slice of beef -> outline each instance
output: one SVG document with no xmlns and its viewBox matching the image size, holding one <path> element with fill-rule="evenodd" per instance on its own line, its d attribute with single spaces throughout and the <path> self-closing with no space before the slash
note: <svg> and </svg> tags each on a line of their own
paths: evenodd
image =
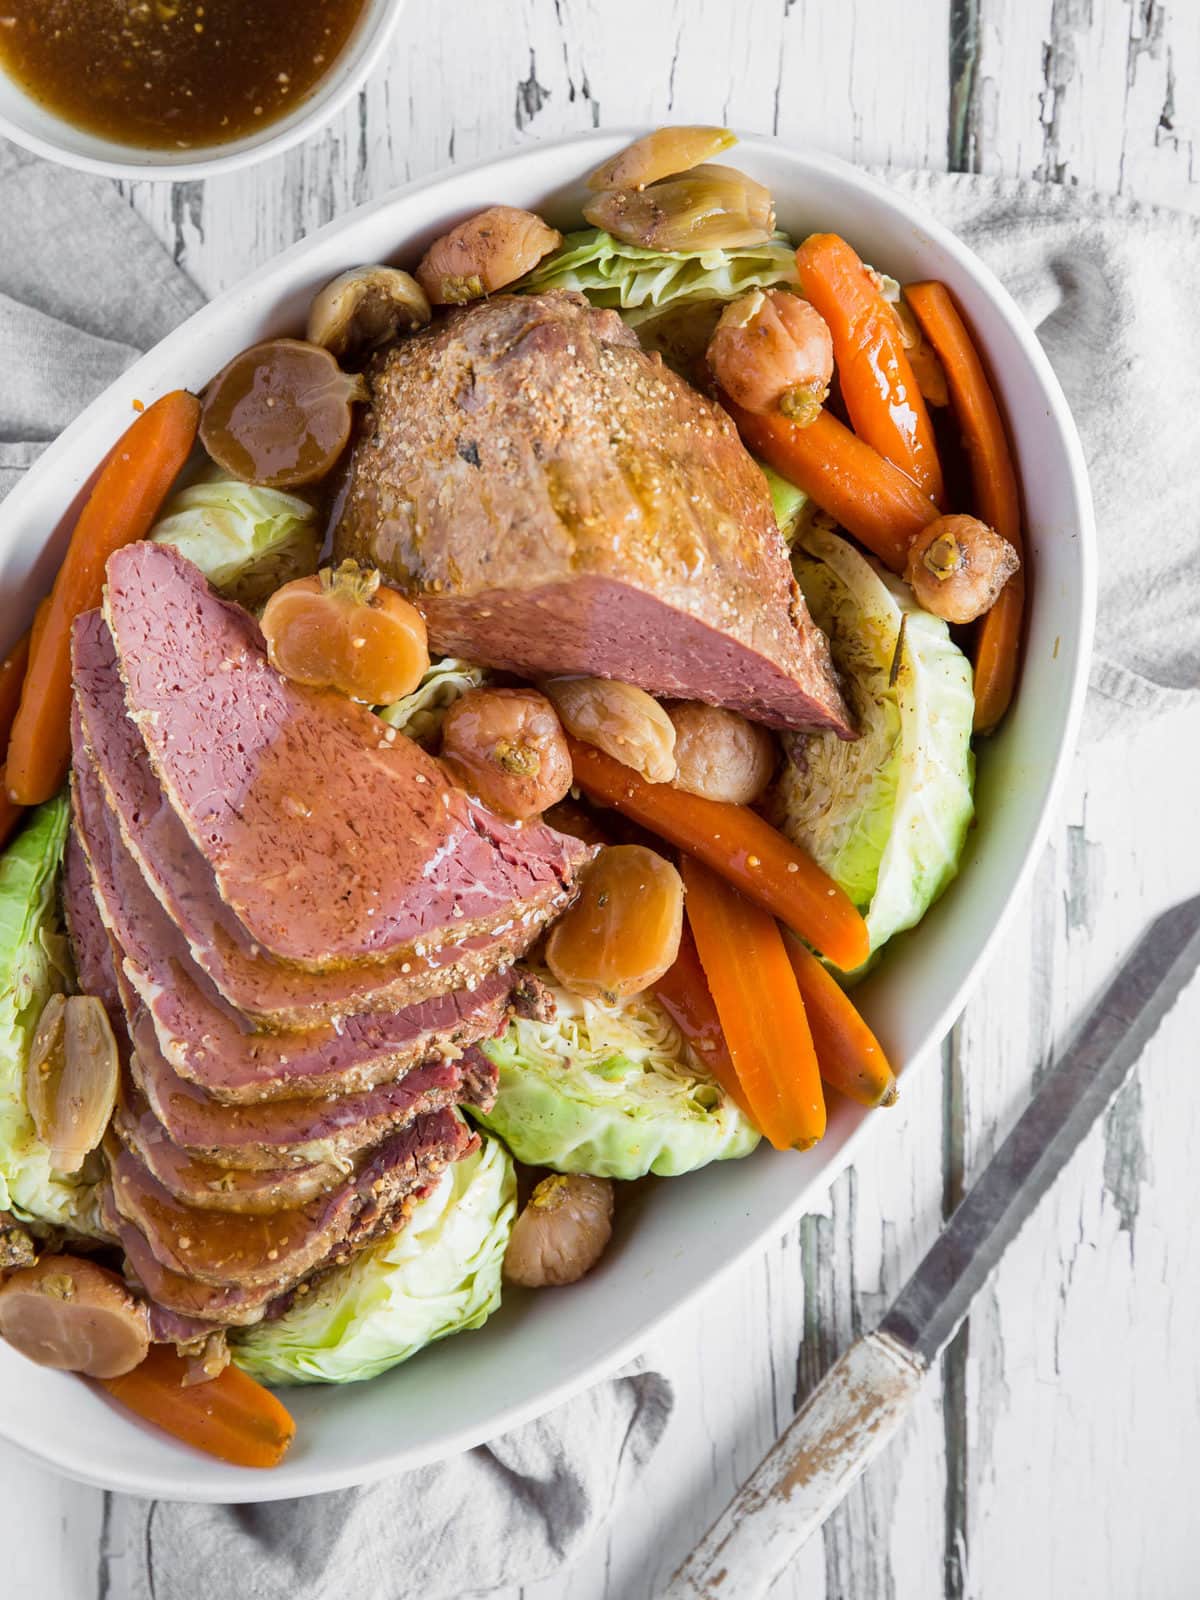
<svg viewBox="0 0 1200 1600">
<path fill-rule="evenodd" d="M 476 1106 L 486 1112 L 493 1108 L 498 1090 L 498 1067 L 476 1044 L 466 1050 L 458 1064 L 462 1077 L 461 1103 Z"/>
<path fill-rule="evenodd" d="M 343 1164 L 420 1115 L 456 1104 L 463 1096 L 463 1076 L 457 1063 L 434 1061 L 415 1067 L 400 1080 L 356 1093 L 317 1099 L 281 1100 L 241 1106 L 222 1104 L 174 1073 L 158 1049 L 153 1027 L 143 1010 L 135 1011 L 130 1029 L 134 1050 L 130 1069 L 153 1114 L 174 1144 L 200 1159 L 247 1172 L 331 1162 Z"/>
<path fill-rule="evenodd" d="M 335 552 L 377 565 L 413 597 L 426 617 L 432 648 L 529 676 L 578 672 L 622 679 L 657 694 L 725 705 L 773 726 L 853 733 L 827 646 L 796 588 L 763 475 L 742 445 L 728 416 L 642 348 L 615 312 L 592 309 L 581 295 L 560 291 L 538 296 L 500 296 L 472 305 L 393 345 L 372 372 L 372 409 L 353 455 L 348 491 L 335 535 Z"/>
<path fill-rule="evenodd" d="M 123 1145 L 138 1158 L 157 1181 L 178 1200 L 199 1209 L 264 1214 L 302 1205 L 336 1188 L 346 1177 L 343 1169 L 329 1162 L 252 1170 L 234 1169 L 198 1157 L 173 1143 L 135 1085 L 127 1083 L 111 1123 L 112 1129 Z"/>
<path fill-rule="evenodd" d="M 260 631 L 250 614 L 216 596 L 198 569 L 168 546 L 141 541 L 119 549 L 108 562 L 104 608 L 125 685 L 126 702 L 163 790 L 214 873 L 220 895 L 257 944 L 279 959 L 315 971 L 354 963 L 411 959 L 478 934 L 499 935 L 520 926 L 531 941 L 540 925 L 570 902 L 587 847 L 538 823 L 506 824 L 451 786 L 439 763 L 365 709 L 332 692 L 312 690 L 286 679 L 268 663 Z"/>
<path fill-rule="evenodd" d="M 366 1089 L 398 1077 L 420 1061 L 456 1055 L 463 1045 L 494 1033 L 502 1021 L 509 991 L 507 973 L 490 973 L 469 989 L 454 990 L 398 1012 L 357 1014 L 310 1029 L 268 1033 L 257 1031 L 219 995 L 191 960 L 186 942 L 147 887 L 111 822 L 85 757 L 76 757 L 76 809 L 87 831 L 88 851 L 98 900 L 109 931 L 122 953 L 124 974 L 150 1013 L 164 1054 L 175 1069 L 220 1100 L 237 1103 Z"/>
<path fill-rule="evenodd" d="M 185 1316 L 152 1302 L 147 1302 L 151 1342 L 156 1343 L 170 1343 L 178 1345 L 188 1345 L 207 1338 L 212 1334 L 223 1331 L 223 1325 L 203 1319 Z"/>
<path fill-rule="evenodd" d="M 251 1288 L 211 1285 L 189 1279 L 164 1267 L 156 1258 L 142 1233 L 118 1214 L 107 1183 L 101 1189 L 101 1216 L 113 1237 L 118 1239 L 126 1259 L 126 1276 L 148 1299 L 152 1340 L 156 1342 L 188 1342 L 225 1328 L 249 1326 L 282 1316 L 326 1278 L 350 1260 L 401 1230 L 431 1186 L 423 1182 L 405 1195 L 369 1232 L 356 1234 L 352 1247 L 344 1244 L 303 1281 L 285 1289 L 270 1285 Z"/>
<path fill-rule="evenodd" d="M 113 1140 L 106 1147 L 113 1196 L 118 1212 L 141 1232 L 156 1260 L 170 1271 L 202 1283 L 250 1288 L 275 1288 L 299 1282 L 324 1261 L 348 1255 L 409 1192 L 459 1156 L 472 1139 L 462 1119 L 450 1110 L 424 1117 L 385 1140 L 356 1173 L 346 1178 L 336 1189 L 292 1210 L 260 1215 L 197 1210 L 176 1200 L 132 1153 Z"/>
<path fill-rule="evenodd" d="M 165 1317 L 159 1328 L 172 1340 L 182 1333 L 186 1339 L 199 1336 L 201 1323 L 206 1333 L 222 1326 L 250 1326 L 263 1320 L 268 1308 L 282 1291 L 276 1286 L 261 1286 L 253 1289 L 230 1285 L 211 1286 L 165 1268 L 156 1258 L 142 1232 L 119 1213 L 108 1182 L 100 1188 L 100 1216 L 109 1233 L 117 1240 L 126 1259 L 126 1275 L 147 1295 L 153 1308 L 160 1308 Z M 154 1327 L 154 1312 L 152 1308 L 152 1331 Z"/>
<path fill-rule="evenodd" d="M 110 636 L 98 611 L 78 618 L 74 638 L 75 704 L 73 712 L 73 756 L 84 837 L 94 869 L 105 856 L 104 878 L 114 880 L 112 897 L 139 926 L 155 913 L 154 898 L 178 931 L 171 936 L 172 947 L 184 947 L 222 997 L 241 1015 L 271 1029 L 306 1029 L 370 1011 L 387 1014 L 478 985 L 524 950 L 537 928 L 518 920 L 499 934 L 479 934 L 458 944 L 427 950 L 424 957 L 312 973 L 274 961 L 256 946 L 219 896 L 212 871 L 163 796 L 138 733 L 127 716 Z M 101 809 L 101 797 L 116 821 L 117 841 L 109 848 L 113 825 Z M 124 855 L 131 855 L 146 884 L 140 886 Z M 131 955 L 132 935 L 120 941 Z M 150 946 L 162 948 L 157 934 Z"/>
<path fill-rule="evenodd" d="M 66 924 L 80 990 L 101 1000 L 120 1039 L 124 1029 L 124 1018 L 118 993 L 110 941 L 95 900 L 87 860 L 76 829 L 73 825 L 68 834 L 64 853 L 63 900 Z"/>
</svg>

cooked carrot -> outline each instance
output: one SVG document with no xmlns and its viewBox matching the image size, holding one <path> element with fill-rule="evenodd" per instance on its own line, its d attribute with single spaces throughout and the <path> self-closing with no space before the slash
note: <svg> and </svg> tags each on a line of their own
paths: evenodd
<svg viewBox="0 0 1200 1600">
<path fill-rule="evenodd" d="M 848 897 L 809 856 L 746 806 L 706 799 L 663 784 L 648 784 L 639 774 L 594 747 L 568 736 L 576 784 L 591 798 L 609 806 L 698 859 L 807 940 L 844 970 L 853 970 L 868 958 L 869 938 L 864 920 Z"/>
<path fill-rule="evenodd" d="M 942 362 L 969 460 L 978 515 L 1014 547 L 1023 562 L 979 625 L 975 648 L 975 730 L 988 733 L 1001 721 L 1011 701 L 1019 662 L 1025 591 L 1025 549 L 1022 537 L 1019 487 L 1005 426 L 981 360 L 968 331 L 946 287 L 937 281 L 909 285 L 904 292 L 925 334 Z"/>
<path fill-rule="evenodd" d="M 842 397 L 856 434 L 915 482 L 922 492 L 940 506 L 943 500 L 943 478 L 930 418 L 905 349 L 896 316 L 857 253 L 837 234 L 812 234 L 795 252 L 802 292 L 829 326 Z"/>
<path fill-rule="evenodd" d="M 19 704 L 30 651 L 31 629 L 18 640 L 0 665 L 0 749 L 5 749 L 11 729 Z"/>
<path fill-rule="evenodd" d="M 742 1111 L 753 1120 L 753 1114 L 737 1076 L 691 932 L 685 925 L 676 960 L 671 967 L 652 987 L 655 996 L 714 1079 Z"/>
<path fill-rule="evenodd" d="M 753 414 L 742 410 L 726 396 L 721 397 L 723 407 L 730 413 L 746 446 L 789 482 L 804 490 L 810 497 L 893 571 L 903 573 L 910 543 L 917 533 L 939 514 L 938 508 L 907 476 L 825 410 L 810 424 L 802 428 L 779 413 Z"/>
<path fill-rule="evenodd" d="M 784 946 L 784 938 L 774 918 L 700 863 L 687 857 L 680 863 L 686 890 L 688 920 L 736 1073 L 756 1124 L 775 1149 L 805 1149 L 818 1142 L 825 1132 L 826 1114 L 816 1054 L 801 995 Z"/>
<path fill-rule="evenodd" d="M 851 1098 L 867 1106 L 894 1104 L 898 1094 L 895 1076 L 880 1045 L 851 1000 L 824 965 L 798 940 L 787 936 L 785 945 L 804 1003 L 823 1081 Z"/>
<path fill-rule="evenodd" d="M 138 417 L 109 455 L 77 521 L 53 587 L 43 625 L 32 648 L 19 709 L 13 725 L 6 764 L 10 797 L 23 805 L 41 804 L 56 792 L 65 777 L 69 751 L 69 722 L 71 687 L 70 638 L 74 616 L 101 603 L 106 561 L 114 549 L 145 536 L 194 442 L 200 414 L 200 401 L 182 390 L 163 397 Z"/>
<path fill-rule="evenodd" d="M 184 1443 L 236 1466 L 266 1468 L 278 1465 L 296 1432 L 293 1418 L 275 1396 L 233 1365 L 213 1380 L 184 1387 L 182 1380 L 189 1366 L 170 1345 L 154 1345 L 143 1362 L 124 1376 L 103 1381 L 103 1385 L 121 1404 Z"/>
</svg>

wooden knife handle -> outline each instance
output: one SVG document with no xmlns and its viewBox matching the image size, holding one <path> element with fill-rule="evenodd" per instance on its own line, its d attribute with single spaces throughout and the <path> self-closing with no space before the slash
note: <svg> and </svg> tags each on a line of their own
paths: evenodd
<svg viewBox="0 0 1200 1600">
<path fill-rule="evenodd" d="M 925 1367 L 910 1350 L 886 1334 L 874 1332 L 855 1343 L 827 1373 L 782 1436 L 671 1581 L 662 1600 L 756 1600 L 830 1514 L 872 1458 L 883 1449 L 903 1421 L 925 1375 Z"/>
</svg>

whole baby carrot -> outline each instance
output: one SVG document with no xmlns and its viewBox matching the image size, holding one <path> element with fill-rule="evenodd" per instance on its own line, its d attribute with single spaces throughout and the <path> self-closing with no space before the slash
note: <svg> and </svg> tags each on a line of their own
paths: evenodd
<svg viewBox="0 0 1200 1600">
<path fill-rule="evenodd" d="M 738 1079 L 756 1125 L 776 1149 L 805 1149 L 819 1141 L 825 1132 L 826 1114 L 817 1058 L 801 995 L 775 919 L 699 862 L 685 857 L 680 864 L 686 890 L 688 920 Z"/>
<path fill-rule="evenodd" d="M 653 986 L 653 993 L 711 1075 L 746 1115 L 753 1119 L 753 1113 L 738 1078 L 690 929 L 685 924 L 676 961 Z"/>
<path fill-rule="evenodd" d="M 933 431 L 925 404 L 905 350 L 900 327 L 875 278 L 849 244 L 835 233 L 811 234 L 797 249 L 796 260 L 802 291 L 829 327 L 842 397 L 856 434 L 913 480 L 922 491 L 940 507 L 943 497 L 943 478 Z"/>
<path fill-rule="evenodd" d="M 843 970 L 853 970 L 869 956 L 869 936 L 863 918 L 849 898 L 806 853 L 746 806 L 703 798 L 665 784 L 649 784 L 638 773 L 594 747 L 568 736 L 575 782 L 590 798 L 609 806 L 698 859 L 807 940 Z"/>
<path fill-rule="evenodd" d="M 732 417 L 746 446 L 780 475 L 806 493 L 890 569 L 902 574 L 912 538 L 940 514 L 937 507 L 915 483 L 825 409 L 808 426 L 800 426 L 778 413 L 748 413 L 722 395 L 722 404 Z"/>
<path fill-rule="evenodd" d="M 975 648 L 975 731 L 990 732 L 1001 720 L 1011 700 L 1016 681 L 1024 607 L 1026 555 L 1021 529 L 1019 487 L 1005 426 L 981 360 L 968 331 L 946 287 L 937 281 L 909 285 L 904 294 L 942 364 L 969 460 L 978 516 L 1015 548 L 1022 562 L 979 625 Z"/>
<path fill-rule="evenodd" d="M 274 1467 L 282 1459 L 295 1433 L 295 1423 L 288 1411 L 269 1391 L 232 1365 L 208 1382 L 184 1384 L 189 1365 L 171 1346 L 153 1345 L 143 1363 L 122 1376 L 102 1381 L 109 1393 L 134 1413 L 181 1441 L 233 1465 L 260 1468 Z"/>
<path fill-rule="evenodd" d="M 63 783 L 68 762 L 71 683 L 70 636 L 75 616 L 101 603 L 106 561 L 115 549 L 147 535 L 167 494 L 192 449 L 200 417 L 200 400 L 183 390 L 162 397 L 138 417 L 111 452 L 75 526 L 30 653 L 21 698 L 8 745 L 6 780 L 9 797 L 20 805 L 34 805 L 49 799 Z"/>
<path fill-rule="evenodd" d="M 823 1081 L 862 1104 L 870 1106 L 894 1104 L 898 1094 L 895 1076 L 880 1044 L 849 997 L 829 971 L 805 946 L 789 936 L 784 944 L 803 999 Z"/>
</svg>

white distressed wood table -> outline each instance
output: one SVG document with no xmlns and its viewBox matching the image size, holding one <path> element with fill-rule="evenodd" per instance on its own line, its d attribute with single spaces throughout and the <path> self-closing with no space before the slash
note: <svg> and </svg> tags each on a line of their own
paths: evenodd
<svg viewBox="0 0 1200 1600">
<path fill-rule="evenodd" d="M 207 184 L 131 185 L 126 194 L 203 288 L 214 293 L 339 211 L 432 170 L 580 128 L 676 120 L 722 121 L 866 162 L 990 172 L 1095 188 L 1200 211 L 1194 127 L 1200 71 L 1198 0 L 558 0 L 411 0 L 386 68 L 347 112 L 303 149 L 246 174 Z M 940 1595 L 998 1600 L 1181 1600 L 1200 1593 L 1195 1484 L 1200 1446 L 1200 1238 L 1193 1221 L 1200 1110 L 1196 1073 L 1200 993 L 1194 988 L 1114 1107 L 1065 1172 L 949 1351 L 902 1436 L 774 1588 L 778 1600 L 907 1600 Z M 646 1352 L 677 1386 L 676 1418 L 641 1489 L 568 1577 L 501 1596 L 509 1600 L 638 1600 L 651 1595 L 768 1447 L 803 1395 L 849 1341 L 876 1320 L 1024 1101 L 1032 1081 L 1149 915 L 1200 885 L 1196 815 L 1200 720 L 1177 717 L 1128 740 L 1083 751 L 1034 883 L 985 979 L 940 1056 L 912 1075 L 865 1156 L 834 1185 L 825 1204 Z M 118 1600 L 106 1545 L 106 1497 L 2 1457 L 0 1594 L 22 1600 Z"/>
</svg>

